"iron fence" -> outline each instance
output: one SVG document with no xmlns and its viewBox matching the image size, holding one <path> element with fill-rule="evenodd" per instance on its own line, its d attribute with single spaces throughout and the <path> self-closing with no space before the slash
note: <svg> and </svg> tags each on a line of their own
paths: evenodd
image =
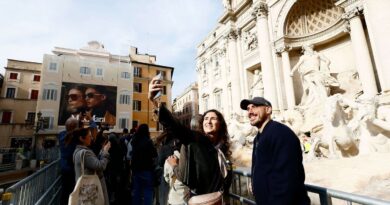
<svg viewBox="0 0 390 205">
<path fill-rule="evenodd" d="M 3 200 L 2 205 L 45 205 L 58 204 L 61 190 L 61 180 L 59 163 L 59 159 L 58 159 L 26 178 L 20 181 L 7 189 L 3 195 Z M 342 201 L 349 205 L 356 204 L 369 205 L 390 205 L 389 201 L 382 200 L 360 195 L 353 194 L 327 188 L 306 184 L 306 187 L 309 193 L 317 194 L 318 198 L 318 203 L 321 205 L 333 205 L 333 199 L 337 199 Z M 249 187 L 251 179 L 250 169 L 246 168 L 236 168 L 233 172 L 233 178 L 232 185 L 229 191 L 230 200 L 230 204 L 234 205 L 238 205 L 246 204 L 255 205 L 254 196 L 249 192 Z"/>
<path fill-rule="evenodd" d="M 6 190 L 2 197 L 2 205 L 24 205 L 43 204 L 47 205 L 52 204 L 57 204 L 59 195 L 61 189 L 61 185 L 60 180 L 61 180 L 59 159 L 58 159 L 45 166 L 33 174 L 10 187 Z"/>
<path fill-rule="evenodd" d="M 308 184 L 305 184 L 306 188 L 308 192 L 317 195 L 318 199 L 320 205 L 333 205 L 333 199 L 337 199 L 344 202 L 348 205 L 356 204 L 369 205 L 390 205 L 390 201 L 383 200 L 355 194 L 345 192 L 312 185 Z M 231 202 L 230 204 L 241 204 L 248 204 L 255 205 L 254 197 L 252 195 L 249 191 L 248 188 L 251 178 L 251 173 L 249 168 L 238 168 L 233 171 L 233 180 L 231 188 L 229 193 Z"/>
</svg>

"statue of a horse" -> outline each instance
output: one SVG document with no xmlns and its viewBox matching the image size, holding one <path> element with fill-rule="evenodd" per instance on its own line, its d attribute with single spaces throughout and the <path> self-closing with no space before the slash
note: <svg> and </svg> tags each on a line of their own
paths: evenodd
<svg viewBox="0 0 390 205">
<path fill-rule="evenodd" d="M 361 96 L 356 103 L 357 112 L 355 116 L 351 121 L 351 126 L 349 126 L 354 128 L 354 132 L 360 140 L 359 147 L 359 155 L 369 154 L 376 152 L 390 152 L 390 109 L 385 107 L 378 107 L 378 99 L 375 97 L 365 96 Z"/>
<path fill-rule="evenodd" d="M 348 126 L 348 114 L 344 111 L 343 106 L 343 100 L 341 94 L 336 94 L 331 96 L 326 99 L 322 121 L 323 123 L 322 135 L 316 138 L 313 143 L 311 147 L 312 150 L 309 152 L 314 158 L 315 152 L 320 152 L 319 146 L 328 149 L 329 153 L 327 155 L 328 158 L 349 157 L 358 155 L 358 148 L 355 140 L 353 136 L 352 131 Z"/>
</svg>

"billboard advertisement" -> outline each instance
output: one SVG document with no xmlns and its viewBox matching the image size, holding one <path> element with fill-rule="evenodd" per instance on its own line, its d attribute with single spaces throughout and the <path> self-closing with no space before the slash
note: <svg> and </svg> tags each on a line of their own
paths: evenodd
<svg viewBox="0 0 390 205">
<path fill-rule="evenodd" d="M 104 124 L 114 126 L 116 121 L 116 104 L 117 88 L 113 86 L 106 86 L 87 84 L 76 83 L 62 82 L 61 95 L 59 114 L 58 125 L 64 125 L 66 120 L 70 117 L 79 118 L 83 116 L 94 121 L 98 124 Z"/>
</svg>

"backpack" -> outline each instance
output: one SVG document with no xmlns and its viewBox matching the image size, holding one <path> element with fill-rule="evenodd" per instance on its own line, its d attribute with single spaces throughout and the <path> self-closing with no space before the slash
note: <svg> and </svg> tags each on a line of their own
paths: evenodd
<svg viewBox="0 0 390 205">
<path fill-rule="evenodd" d="M 132 158 L 132 142 L 133 138 L 131 135 L 131 137 L 128 141 L 127 139 L 125 140 L 127 152 L 126 153 L 126 160 L 131 160 Z"/>
</svg>

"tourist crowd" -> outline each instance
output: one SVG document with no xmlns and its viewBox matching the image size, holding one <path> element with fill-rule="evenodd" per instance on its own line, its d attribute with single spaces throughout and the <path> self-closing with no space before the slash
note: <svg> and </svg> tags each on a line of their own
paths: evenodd
<svg viewBox="0 0 390 205">
<path fill-rule="evenodd" d="M 152 141 L 147 124 L 142 124 L 130 131 L 124 128 L 123 133 L 108 133 L 109 128 L 99 125 L 86 115 L 78 119 L 70 117 L 65 124 L 66 129 L 59 134 L 61 150 L 62 191 L 61 204 L 85 204 L 121 204 L 146 205 L 157 204 L 161 205 L 228 204 L 227 196 L 232 179 L 232 168 L 229 136 L 225 119 L 219 111 L 213 109 L 206 111 L 203 115 L 194 117 L 191 122 L 191 127 L 186 127 L 180 123 L 156 96 L 163 86 L 158 78 L 153 78 L 149 86 L 149 100 L 153 102 L 156 118 L 163 126 L 163 132 Z M 240 108 L 247 111 L 250 124 L 258 129 L 258 133 L 255 138 L 252 159 L 252 181 L 251 188 L 257 204 L 287 204 L 306 205 L 311 203 L 304 186 L 305 175 L 302 163 L 302 154 L 298 138 L 288 127 L 271 119 L 272 109 L 271 103 L 262 97 L 241 100 Z M 97 175 L 99 185 L 83 184 L 82 179 L 84 175 Z"/>
</svg>

